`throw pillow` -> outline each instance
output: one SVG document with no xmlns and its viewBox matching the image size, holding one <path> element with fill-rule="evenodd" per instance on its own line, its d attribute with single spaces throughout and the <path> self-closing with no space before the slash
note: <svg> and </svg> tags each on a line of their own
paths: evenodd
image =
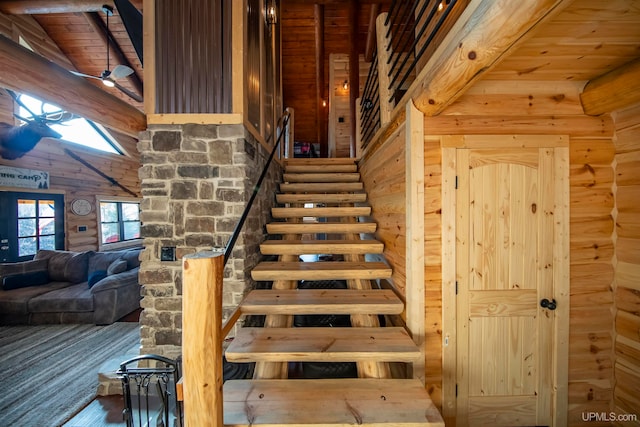
<svg viewBox="0 0 640 427">
<path fill-rule="evenodd" d="M 111 263 L 107 269 L 107 274 L 110 275 L 121 273 L 127 270 L 127 261 L 123 259 L 117 259 Z"/>
<path fill-rule="evenodd" d="M 91 273 L 88 278 L 88 287 L 90 288 L 92 287 L 101 280 L 107 277 L 107 271 L 105 270 L 98 270 Z"/>
<path fill-rule="evenodd" d="M 49 276 L 47 270 L 43 270 L 26 273 L 8 275 L 3 278 L 2 285 L 3 290 L 7 291 L 9 290 L 27 287 L 43 285 L 49 283 Z"/>
</svg>

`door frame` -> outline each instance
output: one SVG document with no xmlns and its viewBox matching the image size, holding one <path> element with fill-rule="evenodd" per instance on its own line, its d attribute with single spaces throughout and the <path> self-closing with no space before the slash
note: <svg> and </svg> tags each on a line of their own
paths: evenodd
<svg viewBox="0 0 640 427">
<path fill-rule="evenodd" d="M 570 264 L 569 208 L 570 204 L 569 169 L 569 137 L 565 135 L 449 135 L 440 137 L 442 150 L 442 313 L 443 406 L 443 417 L 448 425 L 456 425 L 457 403 L 456 399 L 457 381 L 457 344 L 456 257 L 456 219 L 457 149 L 499 148 L 497 149 L 530 148 L 553 148 L 557 150 L 557 162 L 554 166 L 558 178 L 555 185 L 554 212 L 558 241 L 554 245 L 554 297 L 558 304 L 558 308 L 554 313 L 554 326 L 551 388 L 552 426 L 561 426 L 567 424 L 568 398 L 568 383 Z"/>
</svg>

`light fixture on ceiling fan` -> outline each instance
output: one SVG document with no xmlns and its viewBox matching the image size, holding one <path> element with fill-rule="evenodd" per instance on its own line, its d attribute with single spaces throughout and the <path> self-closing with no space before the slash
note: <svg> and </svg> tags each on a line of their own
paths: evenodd
<svg viewBox="0 0 640 427">
<path fill-rule="evenodd" d="M 110 36 L 109 29 L 109 17 L 113 15 L 113 8 L 108 5 L 103 5 L 102 10 L 106 16 L 106 26 L 105 30 L 106 34 L 106 69 L 102 71 L 100 77 L 74 71 L 71 71 L 72 74 L 83 77 L 101 80 L 104 85 L 108 87 L 114 87 L 116 86 L 121 90 L 128 94 L 126 90 L 119 85 L 115 81 L 133 74 L 134 70 L 126 65 L 116 65 L 114 69 L 110 71 L 110 45 L 109 40 Z"/>
</svg>

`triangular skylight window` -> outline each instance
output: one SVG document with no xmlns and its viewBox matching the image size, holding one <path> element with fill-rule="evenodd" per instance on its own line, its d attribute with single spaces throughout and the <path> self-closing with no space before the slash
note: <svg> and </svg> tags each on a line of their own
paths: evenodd
<svg viewBox="0 0 640 427">
<path fill-rule="evenodd" d="M 61 134 L 64 141 L 81 145 L 102 151 L 117 154 L 122 154 L 120 150 L 116 148 L 118 143 L 103 126 L 77 115 L 71 114 L 54 105 L 25 94 L 18 95 L 19 105 L 19 110 L 18 115 L 26 119 L 32 118 L 32 113 L 36 115 L 46 114 L 49 120 L 55 120 L 60 119 L 59 123 L 49 124 L 50 128 Z"/>
</svg>

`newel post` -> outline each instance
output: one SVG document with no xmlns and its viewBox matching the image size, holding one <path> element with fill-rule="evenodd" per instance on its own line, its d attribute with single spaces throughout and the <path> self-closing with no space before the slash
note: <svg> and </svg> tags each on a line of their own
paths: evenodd
<svg viewBox="0 0 640 427">
<path fill-rule="evenodd" d="M 376 20 L 377 44 L 378 68 L 379 96 L 380 116 L 381 128 L 383 128 L 391 121 L 391 113 L 395 105 L 390 99 L 392 95 L 390 88 L 390 71 L 391 67 L 389 59 L 392 53 L 390 45 L 391 41 L 387 34 L 389 26 L 385 24 L 388 13 L 381 13 Z"/>
<path fill-rule="evenodd" d="M 185 427 L 223 427 L 223 397 L 222 338 L 221 334 L 222 318 L 222 288 L 224 265 L 224 252 L 214 252 L 208 251 L 184 256 L 183 261 L 183 310 L 182 333 L 184 409 Z"/>
</svg>

